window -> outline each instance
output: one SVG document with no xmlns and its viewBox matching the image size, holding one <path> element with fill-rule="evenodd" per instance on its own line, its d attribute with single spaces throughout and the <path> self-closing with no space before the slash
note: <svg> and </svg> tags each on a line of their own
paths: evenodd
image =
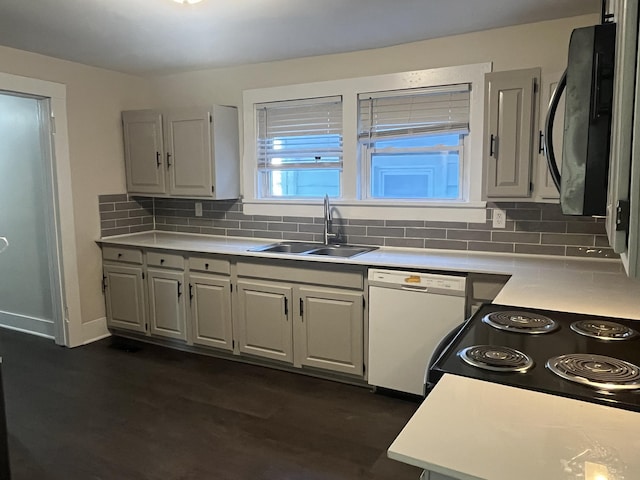
<svg viewBox="0 0 640 480">
<path fill-rule="evenodd" d="M 311 99 L 276 102 L 256 105 L 257 133 L 258 187 L 258 198 L 318 198 L 327 195 L 338 198 L 341 194 L 342 160 L 342 97 L 336 97 Z"/>
<path fill-rule="evenodd" d="M 465 222 L 483 222 L 486 216 L 486 203 L 482 199 L 482 166 L 484 99 L 484 77 L 491 69 L 491 63 L 475 64 L 245 90 L 243 94 L 244 148 L 243 164 L 243 212 L 254 215 L 293 216 L 318 216 L 321 212 L 323 195 L 329 194 L 343 218 L 364 219 L 450 220 Z"/>
<path fill-rule="evenodd" d="M 464 168 L 463 146 L 469 131 L 469 84 L 456 85 L 359 95 L 359 139 L 364 167 L 365 198 L 381 200 L 447 201 L 463 199 L 462 181 Z"/>
</svg>

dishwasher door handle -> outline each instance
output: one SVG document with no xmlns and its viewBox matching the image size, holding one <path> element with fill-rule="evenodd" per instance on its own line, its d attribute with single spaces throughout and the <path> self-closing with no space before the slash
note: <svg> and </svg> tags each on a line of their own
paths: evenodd
<svg viewBox="0 0 640 480">
<path fill-rule="evenodd" d="M 401 289 L 411 291 L 417 291 L 426 292 L 428 291 L 428 287 L 419 285 L 403 285 L 402 284 Z"/>
</svg>

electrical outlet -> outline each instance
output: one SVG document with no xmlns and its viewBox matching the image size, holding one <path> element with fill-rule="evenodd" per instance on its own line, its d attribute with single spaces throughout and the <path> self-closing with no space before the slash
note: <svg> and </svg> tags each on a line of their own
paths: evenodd
<svg viewBox="0 0 640 480">
<path fill-rule="evenodd" d="M 202 202 L 195 202 L 195 216 L 198 217 L 202 217 L 203 213 L 202 206 Z"/>
<path fill-rule="evenodd" d="M 505 210 L 499 209 L 494 209 L 493 212 L 493 220 L 492 225 L 493 223 L 493 228 L 505 228 L 506 226 L 506 214 Z"/>
</svg>

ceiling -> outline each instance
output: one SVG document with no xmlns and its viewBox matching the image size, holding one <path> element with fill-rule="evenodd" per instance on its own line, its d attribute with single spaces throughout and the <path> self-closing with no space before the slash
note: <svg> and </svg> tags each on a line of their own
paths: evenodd
<svg viewBox="0 0 640 480">
<path fill-rule="evenodd" d="M 601 0 L 207 0 L 195 5 L 181 5 L 169 0 L 0 0 L 0 45 L 11 47 L 133 74 L 153 74 L 202 68 L 210 68 L 368 49 L 505 26 L 598 12 Z"/>
</svg>

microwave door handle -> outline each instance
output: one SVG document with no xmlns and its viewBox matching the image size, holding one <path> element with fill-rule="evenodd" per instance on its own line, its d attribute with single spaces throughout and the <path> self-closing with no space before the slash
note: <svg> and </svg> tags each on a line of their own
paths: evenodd
<svg viewBox="0 0 640 480">
<path fill-rule="evenodd" d="M 545 123 L 544 144 L 544 149 L 548 167 L 556 189 L 560 192 L 561 179 L 561 175 L 557 165 L 553 144 L 553 125 L 559 102 L 562 94 L 566 86 L 566 79 L 567 71 L 565 70 L 555 90 L 554 91 L 550 101 Z"/>
</svg>

